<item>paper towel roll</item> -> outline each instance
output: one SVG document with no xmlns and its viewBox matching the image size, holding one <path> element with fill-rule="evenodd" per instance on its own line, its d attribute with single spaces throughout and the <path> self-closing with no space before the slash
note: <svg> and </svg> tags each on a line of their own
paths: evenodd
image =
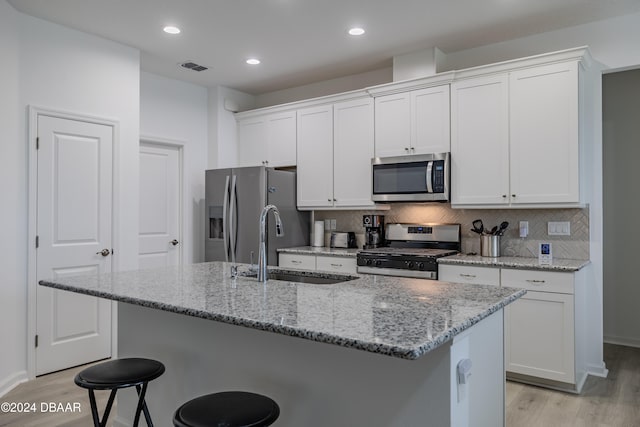
<svg viewBox="0 0 640 427">
<path fill-rule="evenodd" d="M 312 246 L 316 247 L 320 247 L 324 246 L 324 221 L 320 220 L 319 221 L 315 221 L 314 226 L 313 241 Z"/>
</svg>

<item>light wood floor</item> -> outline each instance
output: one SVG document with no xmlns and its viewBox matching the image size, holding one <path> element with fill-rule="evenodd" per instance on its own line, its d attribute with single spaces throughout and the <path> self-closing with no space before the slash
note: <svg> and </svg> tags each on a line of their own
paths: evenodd
<svg viewBox="0 0 640 427">
<path fill-rule="evenodd" d="M 507 382 L 506 416 L 506 427 L 640 427 L 640 348 L 634 348 L 605 344 L 604 349 L 605 362 L 609 371 L 608 379 L 589 377 L 581 395 L 574 395 L 511 382 Z M 82 413 L 68 414 L 10 414 L 0 413 L 0 427 L 83 427 L 92 425 L 87 392 L 73 384 L 73 378 L 83 367 L 73 369 L 44 376 L 19 386 L 4 397 L 0 398 L 0 402 L 54 402 L 81 402 Z M 108 392 L 103 392 L 98 395 L 98 405 L 100 412 L 106 403 Z"/>
</svg>

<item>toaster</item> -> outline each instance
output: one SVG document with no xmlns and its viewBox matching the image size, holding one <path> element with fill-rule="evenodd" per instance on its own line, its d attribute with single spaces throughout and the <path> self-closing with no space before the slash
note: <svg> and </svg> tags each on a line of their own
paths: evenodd
<svg viewBox="0 0 640 427">
<path fill-rule="evenodd" d="M 335 231 L 331 233 L 330 244 L 330 248 L 356 248 L 356 241 L 355 232 L 339 232 Z"/>
</svg>

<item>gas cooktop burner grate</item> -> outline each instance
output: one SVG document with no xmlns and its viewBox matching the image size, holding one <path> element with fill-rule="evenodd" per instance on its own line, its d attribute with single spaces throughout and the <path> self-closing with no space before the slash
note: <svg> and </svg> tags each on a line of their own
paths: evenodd
<svg viewBox="0 0 640 427">
<path fill-rule="evenodd" d="M 362 253 L 369 254 L 392 255 L 404 256 L 402 255 L 411 256 L 440 257 L 450 255 L 457 253 L 455 250 L 437 249 L 423 248 L 410 248 L 388 247 L 367 249 L 362 251 Z"/>
</svg>

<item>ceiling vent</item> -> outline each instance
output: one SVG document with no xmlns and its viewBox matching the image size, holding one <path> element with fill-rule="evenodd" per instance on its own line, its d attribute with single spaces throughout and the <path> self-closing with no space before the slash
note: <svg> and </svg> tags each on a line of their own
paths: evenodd
<svg viewBox="0 0 640 427">
<path fill-rule="evenodd" d="M 204 71 L 208 69 L 208 67 L 200 65 L 191 61 L 187 61 L 180 64 L 180 66 L 184 68 L 199 72 Z"/>
</svg>

